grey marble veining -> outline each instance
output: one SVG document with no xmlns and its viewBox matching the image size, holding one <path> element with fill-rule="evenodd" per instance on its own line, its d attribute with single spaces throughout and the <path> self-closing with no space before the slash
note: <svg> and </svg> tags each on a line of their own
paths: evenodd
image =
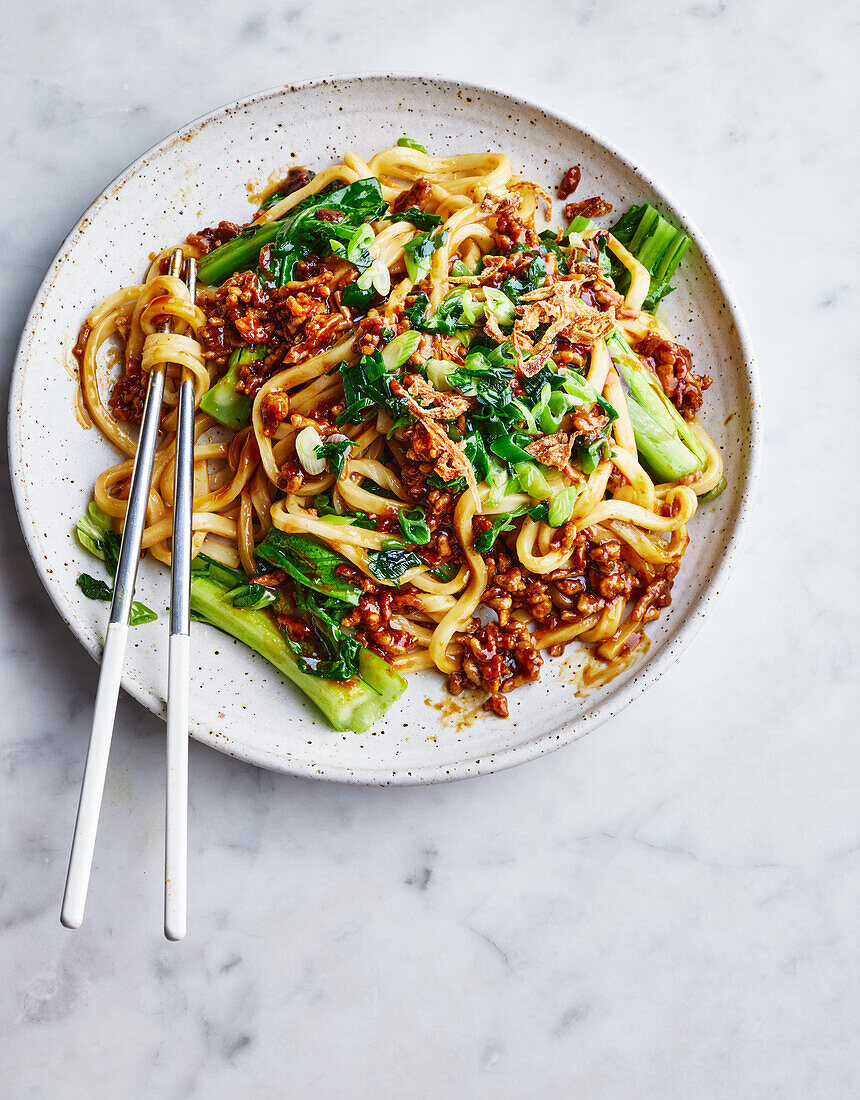
<svg viewBox="0 0 860 1100">
<path fill-rule="evenodd" d="M 329 787 L 264 773 L 192 744 L 190 937 L 178 946 L 161 939 L 163 728 L 129 699 L 121 702 L 86 924 L 75 934 L 59 927 L 58 912 L 97 670 L 59 621 L 26 556 L 7 487 L 1 488 L 0 783 L 0 1093 L 12 1097 L 385 1097 L 602 1098 L 855 1097 L 860 1090 L 858 916 L 859 889 L 858 601 L 857 414 L 860 386 L 853 354 L 858 285 L 856 12 L 847 0 L 816 6 L 792 2 L 483 3 L 388 6 L 378 1 L 297 3 L 116 6 L 86 1 L 14 6 L 4 19 L 0 359 L 5 381 L 30 300 L 64 233 L 103 185 L 152 142 L 212 106 L 258 89 L 327 72 L 422 70 L 476 80 L 549 103 L 611 137 L 679 197 L 722 261 L 747 315 L 758 354 L 765 405 L 765 453 L 757 507 L 731 582 L 701 634 L 676 666 L 629 711 L 573 747 L 515 771 L 441 788 L 388 790 Z"/>
</svg>

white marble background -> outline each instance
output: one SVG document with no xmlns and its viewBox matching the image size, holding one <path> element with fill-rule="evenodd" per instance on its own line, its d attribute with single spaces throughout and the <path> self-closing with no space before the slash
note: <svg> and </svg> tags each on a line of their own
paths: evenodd
<svg viewBox="0 0 860 1100">
<path fill-rule="evenodd" d="M 3 392 L 26 309 L 64 232 L 103 185 L 151 143 L 212 106 L 264 87 L 330 72 L 416 70 L 474 79 L 548 102 L 610 136 L 676 193 L 715 249 L 744 304 L 759 358 L 766 413 L 765 453 L 757 507 L 731 583 L 700 635 L 673 670 L 628 712 L 576 746 L 512 772 L 435 789 L 349 789 L 288 780 L 192 745 L 190 936 L 179 946 L 161 939 L 162 726 L 133 702 L 122 701 L 86 923 L 76 934 L 59 927 L 58 912 L 97 670 L 59 621 L 28 562 L 5 483 L 0 491 L 2 638 L 0 645 L 0 1095 L 16 1098 L 586 1098 L 848 1098 L 860 1094 L 858 630 L 858 516 L 856 302 L 858 292 L 856 6 L 849 1 L 491 2 L 388 5 L 377 0 L 115 4 L 32 0 L 4 14 L 0 267 Z"/>
</svg>

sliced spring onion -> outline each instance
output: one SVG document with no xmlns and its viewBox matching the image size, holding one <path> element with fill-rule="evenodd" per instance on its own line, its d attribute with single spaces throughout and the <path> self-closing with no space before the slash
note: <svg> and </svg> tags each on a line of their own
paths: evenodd
<svg viewBox="0 0 860 1100">
<path fill-rule="evenodd" d="M 407 136 L 399 137 L 397 144 L 400 147 L 406 147 L 420 152 L 429 155 L 427 149 L 422 144 Z"/>
<path fill-rule="evenodd" d="M 388 343 L 382 352 L 382 357 L 386 370 L 393 371 L 405 364 L 417 349 L 421 339 L 421 333 L 415 330 L 410 330 L 401 334 Z"/>
<path fill-rule="evenodd" d="M 439 392 L 448 392 L 452 388 L 447 379 L 448 374 L 456 367 L 456 364 L 442 360 L 432 358 L 427 360 L 426 364 L 427 376 L 429 383 Z"/>
<path fill-rule="evenodd" d="M 313 476 L 323 473 L 326 468 L 326 459 L 318 457 L 316 452 L 323 442 L 317 430 L 312 426 L 307 426 L 300 431 L 296 438 L 296 452 L 298 460 L 305 471 Z"/>
<path fill-rule="evenodd" d="M 514 467 L 521 489 L 535 500 L 545 500 L 550 497 L 551 491 L 544 475 L 534 463 L 521 462 Z"/>
<path fill-rule="evenodd" d="M 713 500 L 720 496 L 727 487 L 727 480 L 723 476 L 714 488 L 698 497 L 699 503 L 708 502 Z"/>
<path fill-rule="evenodd" d="M 463 294 L 461 299 L 462 317 L 465 322 L 470 325 L 474 325 L 484 315 L 484 303 L 476 301 L 473 297 L 471 291 L 467 290 Z"/>
<path fill-rule="evenodd" d="M 559 527 L 568 522 L 572 516 L 577 498 L 580 491 L 579 486 L 571 486 L 564 489 L 553 497 L 549 505 L 548 514 L 548 523 L 554 527 Z"/>
<path fill-rule="evenodd" d="M 381 297 L 385 297 L 390 292 L 391 284 L 389 268 L 380 260 L 375 258 L 370 265 L 358 278 L 355 283 L 356 287 L 362 291 L 367 291 L 372 287 Z"/>
<path fill-rule="evenodd" d="M 500 325 L 512 325 L 516 319 L 516 310 L 512 301 L 500 291 L 491 287 L 485 287 L 484 291 L 486 303 L 486 310 L 494 316 Z"/>
</svg>

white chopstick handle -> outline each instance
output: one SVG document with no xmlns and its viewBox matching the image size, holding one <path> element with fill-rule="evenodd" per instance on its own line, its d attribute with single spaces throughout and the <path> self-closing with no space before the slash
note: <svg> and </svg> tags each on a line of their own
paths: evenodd
<svg viewBox="0 0 860 1100">
<path fill-rule="evenodd" d="M 167 775 L 165 849 L 165 888 L 164 931 L 167 938 L 175 941 L 184 938 L 186 931 L 188 750 L 189 712 L 190 640 L 189 634 L 170 634 L 169 646 L 167 725 Z"/>
<path fill-rule="evenodd" d="M 79 927 L 83 918 L 94 850 L 128 634 L 128 623 L 110 622 L 107 629 L 96 698 L 92 730 L 85 766 L 60 920 L 64 926 L 74 929 Z"/>
</svg>

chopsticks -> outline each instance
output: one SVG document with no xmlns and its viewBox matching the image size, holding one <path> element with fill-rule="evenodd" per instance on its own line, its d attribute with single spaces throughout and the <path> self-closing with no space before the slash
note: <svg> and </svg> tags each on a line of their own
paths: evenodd
<svg viewBox="0 0 860 1100">
<path fill-rule="evenodd" d="M 134 462 L 97 691 L 90 740 L 85 764 L 60 920 L 67 928 L 78 928 L 83 919 L 129 629 L 129 622 L 145 522 L 165 384 L 165 370 L 163 364 L 150 370 L 147 394 Z M 168 723 L 165 870 L 165 934 L 171 939 L 181 939 L 185 932 L 187 821 L 187 763 L 191 523 L 193 487 L 194 390 L 187 371 L 183 370 L 179 393 L 175 470 L 168 693 Z M 171 256 L 169 275 L 179 278 L 183 264 L 183 249 L 177 248 Z M 189 259 L 185 279 L 193 297 L 196 284 L 196 263 Z M 169 321 L 160 326 L 161 332 L 170 332 Z"/>
<path fill-rule="evenodd" d="M 188 753 L 190 649 L 190 592 L 194 465 L 194 394 L 193 379 L 188 369 L 183 369 L 179 393 L 175 464 L 171 564 L 171 585 L 167 725 L 167 757 L 165 835 L 164 931 L 167 939 L 178 940 L 184 938 L 186 928 Z M 186 285 L 194 301 L 197 273 L 196 260 L 190 257 L 186 263 Z"/>
</svg>

